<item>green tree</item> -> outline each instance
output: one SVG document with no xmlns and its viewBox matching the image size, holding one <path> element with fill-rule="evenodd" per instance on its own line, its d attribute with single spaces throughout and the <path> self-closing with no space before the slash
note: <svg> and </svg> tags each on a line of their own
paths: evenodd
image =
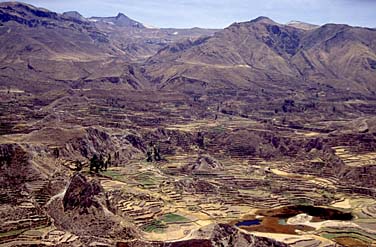
<svg viewBox="0 0 376 247">
<path fill-rule="evenodd" d="M 154 160 L 156 161 L 160 161 L 161 159 L 159 145 L 155 145 L 153 146 L 153 150 Z"/>
<path fill-rule="evenodd" d="M 95 153 L 92 158 L 90 160 L 90 171 L 95 171 L 97 174 L 99 171 L 100 165 L 100 161 L 97 155 Z"/>
<path fill-rule="evenodd" d="M 83 165 L 81 161 L 77 160 L 75 162 L 76 167 L 76 171 L 81 171 L 83 167 Z"/>
<path fill-rule="evenodd" d="M 152 162 L 153 160 L 153 146 L 152 142 L 150 142 L 147 148 L 146 153 L 147 158 L 147 162 Z"/>
<path fill-rule="evenodd" d="M 109 152 L 107 159 L 104 163 L 104 170 L 108 170 L 107 169 L 111 164 L 111 155 Z"/>
</svg>

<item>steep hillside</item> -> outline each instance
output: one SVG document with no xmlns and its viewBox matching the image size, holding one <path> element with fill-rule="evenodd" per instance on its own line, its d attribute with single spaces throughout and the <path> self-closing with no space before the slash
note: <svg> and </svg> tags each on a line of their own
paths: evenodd
<svg viewBox="0 0 376 247">
<path fill-rule="evenodd" d="M 148 85 L 137 65 L 131 63 L 141 62 L 153 55 L 166 46 L 183 38 L 192 37 L 196 38 L 202 35 L 211 35 L 216 30 L 197 29 L 150 29 L 122 14 L 115 17 L 95 17 L 88 19 L 84 18 L 80 13 L 73 11 L 60 14 L 26 4 L 15 2 L 0 3 L 0 41 L 2 45 L 0 49 L 0 77 L 2 89 L 11 88 L 29 91 L 42 91 L 60 88 L 103 88 L 140 89 Z"/>
<path fill-rule="evenodd" d="M 60 60 L 89 60 L 100 57 L 103 58 L 111 56 L 119 55 L 119 51 L 110 46 L 108 38 L 97 30 L 90 22 L 72 17 L 66 14 L 62 15 L 28 5 L 15 2 L 0 4 L 2 40 L 1 54 L 6 55 L 8 59 L 19 56 L 27 58 L 35 57 L 35 55 L 42 56 L 49 59 Z"/>
<path fill-rule="evenodd" d="M 126 54 L 111 43 L 106 34 L 102 33 L 90 22 L 68 14 L 61 15 L 47 10 L 16 2 L 0 3 L 0 41 L 2 45 L 0 49 L 0 78 L 2 86 L 18 88 L 24 90 L 42 90 L 46 87 L 53 88 L 71 87 L 78 82 L 86 83 L 96 81 L 113 83 L 122 82 L 122 88 L 138 88 L 140 85 L 134 74 L 133 69 L 128 69 Z"/>
<path fill-rule="evenodd" d="M 302 39 L 301 44 L 301 48 L 297 54 L 291 59 L 291 63 L 295 65 L 301 75 L 308 80 L 326 83 L 336 88 L 341 88 L 350 91 L 358 91 L 366 93 L 375 92 L 376 88 L 376 30 L 372 29 L 353 27 L 345 25 L 328 24 L 307 33 Z"/>
<path fill-rule="evenodd" d="M 159 50 L 164 48 L 169 45 L 187 38 L 198 38 L 202 36 L 210 36 L 219 30 L 211 29 L 203 29 L 199 28 L 185 29 L 163 28 L 141 28 L 130 26 L 119 25 L 111 24 L 111 22 L 98 21 L 94 23 L 97 28 L 107 35 L 113 44 L 124 52 L 128 57 L 134 61 L 142 63 L 150 57 L 156 54 Z"/>
<path fill-rule="evenodd" d="M 252 21 L 241 23 L 236 23 L 217 33 L 212 37 L 189 40 L 171 45 L 161 50 L 153 57 L 149 59 L 146 65 L 146 70 L 149 75 L 160 88 L 167 88 L 176 89 L 189 87 L 194 88 L 216 88 L 221 87 L 240 88 L 274 88 L 296 89 L 310 87 L 318 83 L 324 84 L 341 91 L 359 92 L 368 94 L 374 92 L 376 88 L 375 51 L 376 29 L 372 29 L 352 27 L 344 25 L 329 24 L 312 30 L 306 30 L 276 23 L 265 17 L 260 17 Z"/>
</svg>

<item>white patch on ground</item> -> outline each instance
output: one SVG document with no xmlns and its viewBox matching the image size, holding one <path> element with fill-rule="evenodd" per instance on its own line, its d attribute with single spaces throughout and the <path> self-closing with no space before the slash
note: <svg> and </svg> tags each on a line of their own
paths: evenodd
<svg viewBox="0 0 376 247">
<path fill-rule="evenodd" d="M 24 90 L 14 89 L 8 89 L 10 90 L 6 89 L 0 89 L 0 92 L 5 92 L 6 94 L 9 90 L 10 93 L 25 93 L 25 91 Z"/>
<path fill-rule="evenodd" d="M 352 208 L 351 204 L 350 203 L 350 199 L 344 199 L 346 200 L 335 203 L 330 206 L 338 208 L 348 209 Z"/>
<path fill-rule="evenodd" d="M 65 189 L 61 192 L 51 197 L 50 200 L 46 203 L 46 207 L 47 206 L 55 200 L 58 199 L 62 199 L 64 197 L 68 187 L 68 184 Z"/>
<path fill-rule="evenodd" d="M 293 217 L 288 219 L 286 223 L 290 225 L 298 225 L 308 223 L 313 219 L 313 217 L 307 214 L 301 213 L 303 214 L 299 214 Z"/>
<path fill-rule="evenodd" d="M 160 28 L 147 24 L 142 23 L 144 24 L 142 24 L 145 28 L 150 29 L 160 29 Z"/>
<path fill-rule="evenodd" d="M 292 173 L 285 172 L 278 169 L 271 169 L 271 172 L 279 176 L 288 177 L 297 177 L 306 179 L 307 182 L 316 183 L 314 184 L 324 185 L 328 187 L 335 188 L 335 187 L 332 182 L 325 179 L 316 177 L 311 175 L 303 175 Z"/>
<path fill-rule="evenodd" d="M 283 242 L 289 245 L 290 246 L 299 246 L 299 242 L 314 240 L 315 240 L 319 241 L 319 245 L 313 245 L 322 247 L 327 246 L 334 246 L 334 244 L 331 240 L 320 237 L 319 236 L 306 234 L 307 235 L 296 235 L 286 234 L 272 233 L 256 232 L 252 232 L 251 231 L 252 235 L 263 237 L 271 238 L 281 242 Z M 246 233 L 248 233 L 244 230 L 240 230 L 242 231 Z"/>
<path fill-rule="evenodd" d="M 312 227 L 316 229 L 319 229 L 324 227 L 335 228 L 360 228 L 360 226 L 352 222 L 344 221 L 328 220 L 320 222 L 311 222 L 311 221 L 313 217 L 307 214 L 300 214 L 290 218 L 285 222 L 289 225 L 302 225 Z"/>
<path fill-rule="evenodd" d="M 104 213 L 107 217 L 114 216 L 114 214 L 110 211 L 106 208 L 108 207 L 106 207 L 100 202 L 98 203 L 102 206 Z"/>
</svg>

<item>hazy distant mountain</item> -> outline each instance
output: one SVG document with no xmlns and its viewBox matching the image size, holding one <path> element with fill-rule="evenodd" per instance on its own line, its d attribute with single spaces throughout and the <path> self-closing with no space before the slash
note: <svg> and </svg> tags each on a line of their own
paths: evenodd
<svg viewBox="0 0 376 247">
<path fill-rule="evenodd" d="M 210 29 L 202 29 L 198 28 L 186 29 L 162 28 L 148 27 L 141 23 L 133 20 L 123 14 L 119 13 L 117 17 L 93 17 L 88 19 L 103 33 L 109 37 L 112 43 L 125 52 L 130 59 L 136 61 L 142 61 L 155 54 L 161 49 L 170 44 L 185 38 L 190 38 L 192 37 L 197 38 L 203 35 L 211 35 L 218 30 Z"/>
<path fill-rule="evenodd" d="M 151 77 L 157 78 L 156 82 L 163 88 L 198 87 L 212 88 L 213 87 L 228 87 L 233 88 L 240 87 L 247 88 L 256 86 L 253 82 L 269 82 L 270 86 L 275 81 L 286 81 L 293 82 L 297 79 L 295 69 L 291 67 L 287 60 L 283 57 L 292 56 L 288 54 L 294 52 L 298 45 L 297 39 L 304 30 L 297 29 L 290 27 L 279 27 L 275 22 L 263 16 L 252 21 L 243 23 L 235 23 L 229 27 L 216 33 L 213 37 L 187 41 L 169 46 L 162 50 L 148 61 L 146 68 Z M 282 32 L 281 28 L 283 28 L 283 35 L 278 35 L 277 32 Z M 265 87 L 264 83 L 256 87 Z M 274 46 L 276 50 L 271 47 Z"/>
<path fill-rule="evenodd" d="M 308 23 L 297 21 L 291 21 L 286 24 L 287 25 L 293 27 L 302 29 L 307 30 L 311 30 L 319 27 L 320 26 Z"/>
<path fill-rule="evenodd" d="M 130 27 L 141 28 L 145 28 L 145 26 L 141 23 L 131 19 L 125 15 L 121 13 L 120 13 L 115 17 L 93 17 L 89 18 L 90 21 L 97 22 L 104 22 L 110 24 L 119 26 L 124 27 Z"/>
</svg>

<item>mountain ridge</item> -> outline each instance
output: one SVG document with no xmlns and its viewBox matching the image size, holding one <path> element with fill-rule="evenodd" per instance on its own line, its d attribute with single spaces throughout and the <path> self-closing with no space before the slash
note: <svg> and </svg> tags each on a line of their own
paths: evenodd
<svg viewBox="0 0 376 247">
<path fill-rule="evenodd" d="M 313 24 L 300 21 L 292 20 L 294 21 L 291 21 L 285 24 L 288 26 L 289 26 L 302 29 L 306 30 L 310 30 L 315 29 L 319 27 L 319 25 L 317 25 Z"/>
<path fill-rule="evenodd" d="M 300 84 L 309 83 L 327 83 L 345 91 L 351 83 L 354 89 L 369 93 L 374 92 L 376 88 L 375 73 L 372 64 L 376 57 L 375 48 L 376 30 L 335 24 L 327 24 L 311 30 L 307 30 L 276 23 L 268 18 L 261 17 L 251 21 L 240 23 L 235 23 L 198 44 L 191 42 L 190 48 L 183 44 L 175 44 L 174 47 L 185 47 L 181 51 L 172 47 L 164 49 L 148 60 L 149 71 L 155 78 L 160 78 L 163 70 L 164 79 L 158 83 L 171 85 L 171 79 L 175 80 L 179 77 L 184 78 L 193 78 L 205 82 L 223 79 L 230 83 L 235 81 L 239 84 L 246 84 L 250 81 L 273 81 L 276 73 L 285 81 L 295 81 Z M 226 73 L 220 70 L 221 66 L 228 68 Z M 169 64 L 163 67 L 164 62 Z M 172 77 L 168 77 L 171 73 Z"/>
<path fill-rule="evenodd" d="M 376 36 L 376 29 L 355 27 L 341 24 L 328 24 L 308 30 L 303 28 L 281 24 L 262 16 L 246 22 L 234 23 L 223 30 L 189 29 L 149 29 L 139 25 L 120 12 L 116 17 L 105 17 L 94 22 L 73 11 L 60 14 L 25 4 L 12 2 L 0 4 L 2 31 L 3 55 L 1 76 L 10 77 L 18 70 L 27 73 L 44 80 L 68 81 L 77 85 L 85 81 L 103 81 L 103 75 L 112 86 L 120 86 L 119 82 L 128 82 L 140 88 L 149 87 L 160 89 L 181 90 L 191 89 L 200 90 L 211 88 L 276 88 L 281 87 L 285 90 L 310 87 L 318 82 L 343 91 L 351 90 L 368 94 L 375 92 Z M 23 41 L 14 46 L 12 41 L 21 37 Z M 91 68 L 94 64 L 100 68 L 98 74 Z M 108 24 L 109 21 L 120 21 L 122 25 Z M 56 68 L 62 68 L 70 73 L 63 73 Z M 47 65 L 45 59 L 53 61 Z M 76 66 L 70 61 L 77 61 Z M 31 33 L 39 34 L 34 37 Z"/>
</svg>

